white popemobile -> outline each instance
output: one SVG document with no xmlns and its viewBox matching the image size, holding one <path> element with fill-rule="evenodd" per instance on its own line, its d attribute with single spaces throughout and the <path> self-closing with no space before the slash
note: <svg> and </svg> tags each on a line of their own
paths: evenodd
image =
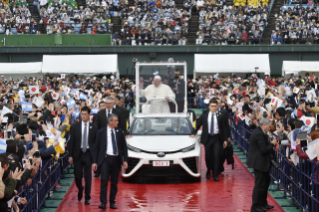
<svg viewBox="0 0 319 212">
<path fill-rule="evenodd" d="M 186 81 L 184 88 L 184 113 L 171 113 L 166 110 L 159 110 L 162 108 L 157 105 L 166 104 L 170 101 L 175 107 L 175 111 L 177 111 L 177 105 L 174 95 L 169 95 L 165 98 L 161 97 L 160 94 L 150 97 L 145 95 L 147 98 L 146 103 L 140 103 L 140 98 L 145 90 L 140 90 L 140 72 L 147 70 L 154 70 L 150 67 L 182 67 L 183 71 L 183 79 L 187 79 L 187 73 L 186 62 L 162 63 L 137 63 L 136 64 L 136 113 L 130 117 L 130 126 L 129 135 L 127 139 L 128 155 L 128 169 L 122 169 L 122 178 L 124 182 L 135 177 L 142 176 L 168 176 L 189 177 L 196 181 L 200 181 L 201 153 L 201 148 L 198 139 L 190 137 L 193 130 L 193 120 L 195 117 L 187 113 L 187 101 Z M 151 110 L 157 107 L 157 111 Z M 157 79 L 162 79 L 159 77 L 155 77 Z M 139 112 L 141 107 L 142 113 Z"/>
</svg>

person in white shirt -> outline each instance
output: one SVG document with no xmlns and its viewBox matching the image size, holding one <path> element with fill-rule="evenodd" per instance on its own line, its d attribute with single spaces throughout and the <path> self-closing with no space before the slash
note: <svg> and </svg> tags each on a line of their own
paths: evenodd
<svg viewBox="0 0 319 212">
<path fill-rule="evenodd" d="M 199 9 L 204 5 L 204 1 L 202 0 L 198 0 L 196 6 L 197 10 L 201 10 Z"/>
<path fill-rule="evenodd" d="M 162 81 L 161 77 L 157 75 L 158 76 L 155 76 L 153 80 L 153 84 L 148 86 L 143 90 L 143 82 L 140 83 L 140 88 L 139 92 L 141 97 L 146 97 L 149 105 L 150 103 L 150 113 L 170 113 L 170 111 L 168 102 L 171 98 L 171 100 L 175 100 L 175 95 L 171 88 L 168 85 L 162 84 Z M 155 100 L 151 100 L 154 99 L 155 97 Z"/>
</svg>

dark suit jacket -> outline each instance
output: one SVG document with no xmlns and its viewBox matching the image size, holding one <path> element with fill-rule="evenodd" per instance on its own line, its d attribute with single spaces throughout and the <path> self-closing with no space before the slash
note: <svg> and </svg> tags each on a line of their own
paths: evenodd
<svg viewBox="0 0 319 212">
<path fill-rule="evenodd" d="M 93 163 L 97 163 L 98 167 L 102 164 L 104 159 L 106 155 L 107 145 L 107 127 L 105 127 L 101 129 L 97 132 L 97 134 L 94 148 L 94 152 Z M 128 161 L 128 154 L 124 131 L 119 128 L 115 128 L 116 134 L 116 139 L 118 148 L 118 152 L 121 160 L 121 165 L 124 161 Z"/>
<path fill-rule="evenodd" d="M 202 126 L 203 126 L 201 138 L 201 142 L 204 146 L 206 144 L 209 136 L 208 123 L 208 117 L 209 111 L 206 111 L 197 119 L 196 124 L 196 129 L 194 129 L 193 134 L 195 135 L 200 128 Z M 228 129 L 226 125 L 228 125 L 227 118 L 229 117 L 225 117 L 225 113 L 218 111 L 216 117 L 217 115 L 217 119 L 219 130 L 219 136 L 220 142 L 222 142 L 227 141 L 228 135 L 224 129 Z"/>
<path fill-rule="evenodd" d="M 120 111 L 121 111 L 122 115 L 123 113 L 123 117 L 125 121 L 125 122 L 129 120 L 129 110 L 126 109 L 126 108 L 116 105 L 115 108 L 116 109 Z"/>
<path fill-rule="evenodd" d="M 82 150 L 81 151 L 82 135 L 82 121 L 76 123 L 71 126 L 70 133 L 70 139 L 68 143 L 69 149 L 69 157 L 72 157 L 74 162 L 75 161 L 78 160 L 79 157 Z M 96 134 L 98 130 L 97 126 L 95 124 L 91 123 L 89 125 L 89 133 L 88 137 L 89 147 L 92 158 L 93 158 L 94 151 L 93 153 L 94 148 L 94 144 L 96 139 Z"/>
<path fill-rule="evenodd" d="M 263 172 L 268 172 L 270 167 L 271 160 L 271 156 L 273 149 L 274 145 L 270 144 L 268 140 L 268 135 L 264 133 L 260 127 L 259 127 L 255 129 L 251 135 L 249 142 L 249 148 L 247 162 L 246 162 L 249 168 L 253 168 Z"/>
<path fill-rule="evenodd" d="M 227 135 L 227 138 L 231 138 L 231 135 L 229 123 L 228 113 L 226 109 L 220 109 L 220 110 L 223 114 L 224 117 L 227 117 L 227 122 L 225 130 Z M 228 142 L 228 139 L 227 140 Z"/>
<path fill-rule="evenodd" d="M 106 112 L 105 108 L 104 110 L 100 110 L 96 116 L 95 123 L 99 130 L 100 129 L 105 128 L 108 124 L 106 113 Z M 123 113 L 120 110 L 112 108 L 112 113 L 116 114 L 118 117 L 119 124 L 118 126 L 126 132 L 126 123 L 124 119 Z"/>
</svg>

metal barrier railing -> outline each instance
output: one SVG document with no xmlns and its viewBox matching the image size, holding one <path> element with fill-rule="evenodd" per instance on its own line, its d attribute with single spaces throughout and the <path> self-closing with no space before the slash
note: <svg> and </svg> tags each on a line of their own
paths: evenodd
<svg viewBox="0 0 319 212">
<path fill-rule="evenodd" d="M 319 191 L 318 170 L 314 161 L 299 159 L 299 163 L 296 165 L 289 161 L 288 154 L 289 156 L 289 147 L 287 146 L 279 145 L 278 150 L 276 152 L 277 160 L 279 167 L 278 169 L 272 168 L 270 169 L 270 173 L 272 180 L 272 184 L 276 184 L 275 189 L 270 189 L 268 190 L 283 191 L 283 195 L 279 197 L 275 197 L 275 199 L 291 199 L 291 204 L 287 205 L 281 205 L 281 207 L 299 207 L 301 211 L 314 212 L 319 211 Z M 229 119 L 233 140 L 237 146 L 247 157 L 249 148 L 249 141 L 252 130 L 246 125 L 244 121 L 240 121 L 236 122 L 235 118 L 230 114 Z"/>
<path fill-rule="evenodd" d="M 56 185 L 61 179 L 66 178 L 64 172 L 69 171 L 70 167 L 68 161 L 68 152 L 66 151 L 62 156 L 61 154 L 57 162 L 54 157 L 47 159 L 42 160 L 42 165 L 36 175 L 32 178 L 32 182 L 29 186 L 26 184 L 21 188 L 19 189 L 18 194 L 21 197 L 25 197 L 28 201 L 26 205 L 19 205 L 20 211 L 23 212 L 27 212 L 40 211 L 40 208 L 58 208 L 55 206 L 49 206 L 45 204 L 45 200 L 61 200 L 61 198 L 53 198 L 51 193 L 51 191 L 58 192 L 66 192 L 64 191 L 56 191 Z"/>
</svg>

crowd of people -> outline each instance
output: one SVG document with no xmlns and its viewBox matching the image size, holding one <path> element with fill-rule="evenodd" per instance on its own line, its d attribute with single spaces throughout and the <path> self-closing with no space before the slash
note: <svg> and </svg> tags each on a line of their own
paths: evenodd
<svg viewBox="0 0 319 212">
<path fill-rule="evenodd" d="M 314 179 L 303 183 L 303 188 L 307 190 L 309 196 L 313 195 L 317 200 L 319 190 L 318 185 L 319 181 L 317 172 L 319 164 L 316 164 L 319 157 L 319 148 L 312 146 L 319 140 L 317 116 L 319 112 L 318 84 L 319 80 L 315 73 L 310 74 L 306 73 L 305 77 L 291 75 L 290 77 L 272 77 L 266 76 L 262 80 L 255 75 L 244 78 L 234 76 L 222 77 L 217 77 L 205 76 L 188 82 L 188 92 L 189 105 L 206 108 L 211 104 L 210 100 L 215 97 L 221 99 L 221 107 L 228 111 L 234 119 L 236 125 L 242 123 L 253 132 L 249 141 L 249 148 L 255 148 L 248 155 L 247 165 L 252 168 L 256 169 L 255 174 L 257 180 L 255 186 L 263 186 L 261 188 L 254 190 L 252 211 L 261 211 L 266 208 L 259 208 L 264 205 L 258 205 L 259 201 L 266 202 L 260 197 L 262 190 L 267 190 L 271 179 L 264 174 L 268 171 L 264 169 L 267 165 L 274 166 L 270 160 L 268 153 L 271 155 L 276 155 L 276 151 L 281 151 L 285 147 L 285 152 L 281 154 L 287 159 L 278 159 L 278 164 L 284 163 L 284 160 L 292 166 L 300 167 L 299 158 L 309 160 L 315 162 L 314 173 Z M 318 211 L 318 203 L 312 201 L 305 195 L 306 200 L 303 206 L 311 210 Z M 255 130 L 266 133 L 271 140 L 272 148 L 269 144 L 262 143 L 262 139 L 256 135 Z M 296 182 L 300 178 L 293 177 L 294 172 L 284 164 L 285 168 L 284 172 Z M 260 150 L 263 157 L 268 156 L 262 159 L 263 163 L 256 162 L 262 156 L 255 156 Z M 289 185 L 287 189 L 289 194 L 294 195 L 293 186 Z M 310 173 L 312 168 L 307 168 L 306 173 Z M 300 136 L 303 131 L 305 133 L 305 137 Z M 309 188 L 309 185 L 315 185 L 313 189 Z M 309 153 L 314 150 L 314 155 Z M 259 142 L 257 146 L 253 142 Z M 265 185 L 261 182 L 268 182 Z M 281 181 L 286 180 L 282 177 Z M 296 206 L 300 203 L 295 202 Z M 299 196 L 297 201 L 301 200 Z"/>
<path fill-rule="evenodd" d="M 90 130 L 103 129 L 107 124 L 106 117 L 110 118 L 109 126 L 118 127 L 126 135 L 130 108 L 134 107 L 136 87 L 133 81 L 127 78 L 117 79 L 113 76 L 107 77 L 66 77 L 61 75 L 61 77 L 48 77 L 44 79 L 28 78 L 17 80 L 1 78 L 0 96 L 1 118 L 1 134 L 5 148 L 0 144 L 0 160 L 1 164 L 0 175 L 4 184 L 0 181 L 0 208 L 17 208 L 17 204 L 27 204 L 27 199 L 17 197 L 14 191 L 23 185 L 31 185 L 32 178 L 41 167 L 41 160 L 53 157 L 57 158 L 68 148 L 70 152 L 69 162 L 75 164 L 75 178 L 79 193 L 79 202 L 83 196 L 81 166 L 88 173 L 86 157 L 91 158 L 87 155 L 86 150 L 96 151 L 93 146 L 95 138 L 90 136 L 87 144 L 81 143 L 81 149 L 86 149 L 81 152 L 74 136 L 78 136 L 75 132 L 85 120 L 91 126 Z M 317 120 L 316 116 L 319 112 L 318 84 L 319 80 L 315 73 L 310 74 L 306 73 L 305 77 L 291 75 L 290 77 L 273 77 L 267 76 L 260 78 L 256 74 L 248 75 L 244 78 L 236 76 L 203 76 L 186 80 L 188 95 L 188 108 L 204 108 L 216 115 L 220 127 L 224 126 L 227 130 L 229 126 L 220 119 L 227 114 L 234 118 L 236 124 L 243 122 L 253 131 L 250 147 L 254 141 L 257 130 L 272 139 L 271 146 L 267 146 L 267 153 L 278 151 L 283 145 L 287 147 L 287 160 L 292 164 L 298 167 L 298 158 L 318 161 L 319 151 L 315 157 L 309 155 L 310 144 L 316 143 L 319 137 Z M 256 209 L 262 207 L 267 210 L 270 206 L 256 197 L 260 188 L 254 189 L 252 211 L 262 211 Z M 219 132 L 218 128 L 209 129 L 206 125 L 207 116 L 203 115 L 197 121 L 197 126 L 205 125 L 208 129 L 207 139 L 216 139 L 213 132 Z M 168 83 L 158 75 L 148 80 L 144 80 L 144 86 L 153 84 L 156 88 L 156 85 Z M 261 172 L 256 179 L 264 179 L 264 168 L 258 168 L 253 161 L 259 158 L 254 156 L 248 160 L 247 164 Z M 92 156 L 96 177 L 101 173 L 105 177 L 105 171 L 97 169 L 101 159 Z M 85 186 L 85 204 L 90 204 L 90 186 Z M 314 186 L 313 195 L 318 196 L 318 174 L 314 178 Z M 222 139 L 224 149 L 231 138 L 230 130 Z M 213 166 L 214 179 L 218 182 L 218 175 L 222 171 Z M 173 86 L 174 96 L 178 102 L 178 87 Z M 308 136 L 303 140 L 297 136 L 302 132 L 306 132 Z M 175 70 L 175 76 L 182 81 L 179 71 Z M 86 184 L 90 181 L 89 176 L 85 174 Z M 317 203 L 307 206 L 318 208 Z M 106 208 L 102 201 L 101 208 Z M 148 90 L 144 90 L 146 98 Z M 1 189 L 5 194 L 1 197 Z M 183 104 L 178 110 L 183 110 Z M 8 204 L 13 197 L 13 203 Z M 110 207 L 116 207 L 113 202 Z M 203 114 L 209 115 L 205 110 Z"/>
<path fill-rule="evenodd" d="M 121 121 L 121 127 L 125 128 L 125 120 L 128 119 L 129 113 L 125 106 L 129 108 L 132 101 L 132 82 L 126 79 L 116 80 L 113 76 L 108 79 L 105 76 L 101 78 L 85 78 L 77 77 L 61 79 L 54 77 L 48 77 L 43 80 L 35 78 L 24 78 L 20 80 L 5 79 L 2 75 L 0 88 L 1 116 L 0 120 L 1 124 L 0 155 L 0 211 L 7 211 L 7 208 L 14 211 L 19 211 L 19 204 L 26 204 L 28 200 L 23 197 L 17 196 L 17 191 L 25 186 L 29 187 L 32 182 L 32 178 L 42 166 L 41 161 L 52 157 L 56 159 L 68 149 L 73 156 L 72 143 L 68 144 L 69 137 L 72 123 L 80 123 L 82 119 L 80 111 L 88 111 L 88 117 L 85 117 L 92 123 L 96 118 L 97 111 L 114 106 L 121 109 L 118 116 Z M 104 98 L 108 96 L 112 96 L 105 103 Z M 60 188 L 57 183 L 56 187 Z"/>
<path fill-rule="evenodd" d="M 118 6 L 119 15 L 121 18 L 122 27 L 121 32 L 116 32 L 112 38 L 114 44 L 121 44 L 116 40 L 120 39 L 124 45 L 146 45 L 150 44 L 154 45 L 185 45 L 188 43 L 187 38 L 189 21 L 191 17 L 191 8 L 195 4 L 188 0 L 184 0 L 183 8 L 177 8 L 174 0 L 152 0 L 146 1 L 136 0 L 133 7 L 123 3 Z"/>
<path fill-rule="evenodd" d="M 308 1 L 308 5 L 296 4 L 292 7 L 288 7 L 283 6 L 280 10 L 279 14 L 276 14 L 275 28 L 272 32 L 270 40 L 272 44 L 318 44 L 318 37 L 319 31 L 318 29 L 319 25 L 317 15 L 318 17 L 318 12 L 317 5 L 309 4 L 309 3 L 313 1 Z"/>
<path fill-rule="evenodd" d="M 42 6 L 39 12 L 41 19 L 40 23 L 43 23 L 46 28 L 47 34 L 104 34 L 111 32 L 110 28 L 111 16 L 110 10 L 104 0 L 98 7 L 94 2 L 88 1 L 85 9 L 82 5 L 79 9 L 75 1 L 62 1 L 60 5 L 51 5 L 49 2 L 48 7 Z"/>
<path fill-rule="evenodd" d="M 37 34 L 37 24 L 33 18 L 32 19 L 31 15 L 27 1 L 23 0 L 19 1 L 10 1 L 10 5 L 2 3 L 0 7 L 0 34 L 7 34 L 5 35 L 14 34 Z"/>
<path fill-rule="evenodd" d="M 199 28 L 196 34 L 197 36 L 196 44 L 215 45 L 240 44 L 259 44 L 263 31 L 267 25 L 270 11 L 269 12 L 268 2 L 264 1 L 262 5 L 255 5 L 255 2 L 248 2 L 244 1 L 244 3 L 234 1 L 234 6 L 230 6 L 228 7 L 223 5 L 223 1 L 215 2 L 217 1 L 208 1 L 204 4 L 200 4 L 196 7 L 199 11 Z M 204 1 L 200 0 L 196 3 L 203 2 Z"/>
</svg>

